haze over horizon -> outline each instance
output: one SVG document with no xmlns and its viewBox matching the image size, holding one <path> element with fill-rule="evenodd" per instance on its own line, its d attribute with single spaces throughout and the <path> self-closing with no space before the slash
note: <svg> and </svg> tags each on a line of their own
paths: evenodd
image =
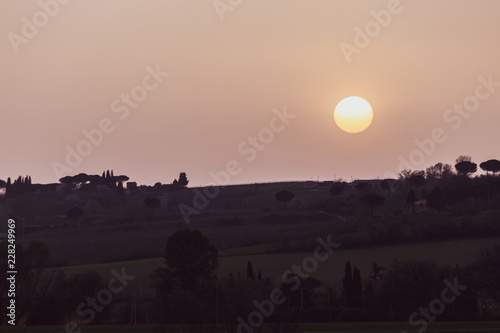
<svg viewBox="0 0 500 333">
<path fill-rule="evenodd" d="M 53 183 L 63 176 L 81 173 L 99 174 L 108 169 L 128 176 L 139 184 L 169 183 L 185 171 L 193 187 L 215 182 L 209 173 L 232 169 L 229 184 L 317 180 L 383 178 L 398 171 L 403 159 L 413 170 L 420 170 L 439 162 L 453 164 L 458 155 L 470 155 L 476 163 L 500 157 L 498 152 L 500 113 L 500 46 L 498 42 L 500 2 L 495 0 L 439 0 L 431 2 L 401 1 L 304 0 L 246 1 L 221 14 L 214 6 L 214 1 L 196 2 L 152 0 L 23 1 L 9 0 L 0 2 L 1 59 L 0 98 L 2 102 L 0 180 L 30 174 L 34 183 Z M 334 122 L 333 111 L 338 102 L 347 96 L 359 96 L 371 103 L 374 118 L 370 127 L 358 135 L 341 131 Z M 59 5 L 34 32 L 24 26 L 43 19 L 43 7 L 50 3 Z M 88 154 L 67 161 L 68 149 Z"/>
</svg>

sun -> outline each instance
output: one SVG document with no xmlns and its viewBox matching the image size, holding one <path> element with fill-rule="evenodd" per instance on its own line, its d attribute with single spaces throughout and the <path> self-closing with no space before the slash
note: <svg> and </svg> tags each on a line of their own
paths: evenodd
<svg viewBox="0 0 500 333">
<path fill-rule="evenodd" d="M 348 133 L 360 133 L 367 129 L 370 125 L 373 119 L 373 111 L 371 106 L 367 101 L 360 97 L 354 96 L 350 96 L 340 101 L 335 108 L 334 113 L 334 120 L 339 128 Z"/>
</svg>

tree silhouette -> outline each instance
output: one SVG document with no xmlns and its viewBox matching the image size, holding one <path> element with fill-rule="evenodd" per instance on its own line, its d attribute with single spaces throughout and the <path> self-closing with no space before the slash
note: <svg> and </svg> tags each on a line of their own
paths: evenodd
<svg viewBox="0 0 500 333">
<path fill-rule="evenodd" d="M 477 267 L 479 271 L 478 273 L 481 274 L 481 279 L 480 283 L 482 288 L 486 289 L 487 293 L 490 297 L 494 297 L 498 301 L 500 301 L 500 245 L 495 245 L 497 246 L 482 248 L 480 251 L 480 255 Z"/>
<path fill-rule="evenodd" d="M 425 185 L 425 178 L 423 174 L 424 172 L 422 171 L 420 172 L 416 172 L 411 175 L 409 179 L 411 184 L 415 187 L 417 188 Z"/>
<path fill-rule="evenodd" d="M 248 278 L 252 279 L 250 280 L 255 280 L 253 269 L 253 267 L 251 261 L 248 261 L 247 266 L 247 271 L 246 273 Z"/>
<path fill-rule="evenodd" d="M 453 166 L 450 164 L 446 164 L 443 166 L 442 177 L 443 178 L 448 178 L 454 175 Z"/>
<path fill-rule="evenodd" d="M 443 165 L 442 163 L 438 163 L 434 165 L 427 168 L 425 172 L 426 179 L 431 180 L 438 179 L 442 177 L 443 169 Z"/>
<path fill-rule="evenodd" d="M 178 288 L 185 291 L 190 291 L 195 295 L 202 296 L 206 295 L 207 291 L 214 288 L 216 280 L 216 270 L 218 267 L 218 252 L 215 246 L 204 236 L 197 230 L 182 229 L 177 231 L 168 238 L 164 256 L 165 262 L 165 266 L 156 270 L 153 277 L 157 282 L 157 286 L 163 291 Z"/>
<path fill-rule="evenodd" d="M 353 307 L 360 308 L 362 308 L 363 304 L 362 293 L 362 287 L 360 270 L 356 267 L 355 267 L 353 271 L 352 290 L 352 298 L 351 302 Z"/>
<path fill-rule="evenodd" d="M 382 272 L 387 270 L 387 268 L 382 266 L 378 266 L 377 263 L 373 263 L 371 273 L 369 277 L 373 280 L 379 280 L 382 276 Z"/>
<path fill-rule="evenodd" d="M 345 272 L 344 277 L 342 281 L 343 281 L 342 295 L 344 306 L 349 306 L 351 302 L 353 290 L 353 279 L 352 270 L 351 266 L 350 261 L 347 261 L 345 267 Z"/>
<path fill-rule="evenodd" d="M 495 175 L 496 173 L 500 172 L 500 161 L 499 161 L 495 159 L 491 159 L 480 164 L 480 168 L 488 173 L 491 172 Z"/>
<path fill-rule="evenodd" d="M 472 162 L 472 160 L 471 156 L 465 155 L 460 155 L 455 161 L 455 163 L 466 162 Z"/>
<path fill-rule="evenodd" d="M 277 192 L 275 195 L 276 200 L 280 202 L 283 202 L 283 208 L 285 208 L 286 202 L 290 201 L 291 200 L 295 197 L 295 194 L 292 192 L 288 190 L 284 190 Z"/>
<path fill-rule="evenodd" d="M 5 187 L 5 197 L 7 198 L 11 196 L 11 186 L 12 186 L 11 182 L 11 178 L 9 177 L 8 176 L 7 181 Z"/>
<path fill-rule="evenodd" d="M 471 174 L 476 172 L 477 170 L 477 164 L 472 162 L 471 157 L 462 155 L 456 160 L 455 168 L 459 174 L 463 174 L 462 175 L 467 177 Z"/>
<path fill-rule="evenodd" d="M 185 172 L 181 172 L 179 175 L 179 178 L 177 184 L 183 187 L 186 187 L 188 185 L 189 181 L 187 178 L 186 174 Z"/>
</svg>

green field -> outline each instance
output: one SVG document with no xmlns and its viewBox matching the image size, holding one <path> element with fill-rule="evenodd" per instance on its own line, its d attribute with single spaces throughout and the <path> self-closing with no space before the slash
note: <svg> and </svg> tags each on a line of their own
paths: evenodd
<svg viewBox="0 0 500 333">
<path fill-rule="evenodd" d="M 388 266 L 396 258 L 401 261 L 416 259 L 425 260 L 431 259 L 442 265 L 448 265 L 453 267 L 456 265 L 463 266 L 475 261 L 481 248 L 494 245 L 500 243 L 500 238 L 489 238 L 485 239 L 460 240 L 389 246 L 344 250 L 340 249 L 333 253 L 329 259 L 319 264 L 317 270 L 310 275 L 315 278 L 330 284 L 340 280 L 344 273 L 344 265 L 349 259 L 352 264 L 360 269 L 363 276 L 369 275 L 372 263 L 376 262 L 379 266 Z M 220 252 L 219 262 L 220 266 L 218 272 L 219 276 L 225 276 L 232 272 L 237 275 L 238 269 L 243 276 L 246 271 L 246 263 L 251 259 L 255 272 L 261 270 L 263 277 L 269 277 L 275 282 L 280 281 L 283 273 L 294 265 L 300 265 L 304 259 L 312 255 L 314 248 L 309 252 L 283 253 L 263 253 L 267 250 L 265 246 L 253 246 L 251 247 L 233 249 Z M 105 278 L 110 275 L 110 270 L 125 267 L 128 274 L 136 275 L 136 283 L 145 286 L 149 284 L 149 275 L 154 269 L 163 265 L 163 258 L 152 258 L 139 260 L 77 266 L 64 267 L 64 271 L 68 274 L 80 272 L 89 269 L 94 269 Z"/>
</svg>

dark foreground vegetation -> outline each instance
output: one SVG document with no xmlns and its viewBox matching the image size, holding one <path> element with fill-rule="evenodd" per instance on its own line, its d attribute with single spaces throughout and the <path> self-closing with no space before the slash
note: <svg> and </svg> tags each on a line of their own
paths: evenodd
<svg viewBox="0 0 500 333">
<path fill-rule="evenodd" d="M 149 325 L 152 331 L 203 331 L 252 332 L 256 331 L 289 332 L 293 331 L 436 330 L 456 327 L 449 322 L 464 322 L 456 328 L 475 330 L 496 328 L 490 321 L 500 320 L 500 245 L 481 249 L 467 265 L 442 266 L 431 257 L 420 260 L 399 261 L 397 252 L 390 263 L 372 263 L 370 270 L 360 271 L 358 262 L 349 260 L 343 264 L 342 279 L 319 280 L 314 276 L 318 265 L 329 265 L 330 251 L 366 247 L 366 257 L 379 246 L 474 238 L 481 239 L 500 236 L 500 168 L 495 159 L 479 164 L 486 174 L 472 178 L 478 167 L 468 156 L 460 156 L 454 166 L 437 164 L 424 171 L 403 171 L 398 179 L 322 182 L 305 182 L 227 186 L 212 189 L 187 187 L 189 182 L 185 173 L 168 185 L 138 186 L 130 182 L 124 188 L 127 176 L 114 176 L 112 171 L 97 175 L 80 175 L 64 177 L 59 184 L 32 184 L 30 176 L 0 183 L 5 192 L 0 201 L 0 218 L 16 220 L 17 244 L 16 323 L 43 332 L 38 327 L 45 325 L 58 325 L 58 331 L 114 331 L 101 325 L 122 325 L 120 330 L 128 325 Z M 254 267 L 251 261 L 240 262 L 229 274 L 217 275 L 220 260 L 219 251 L 247 246 L 264 246 L 267 253 L 303 252 L 308 254 L 277 279 Z M 164 264 L 151 270 L 147 283 L 140 282 L 120 260 L 164 257 Z M 7 325 L 7 297 L 8 285 L 6 270 L 2 269 L 0 286 L 2 297 L 1 324 Z M 112 261 L 115 268 L 106 274 L 99 274 L 92 265 Z M 89 265 L 83 271 L 67 273 L 66 265 Z M 0 241 L 1 253 L 6 253 L 8 242 Z M 380 322 L 375 324 L 345 325 L 351 322 Z M 2 254 L 0 267 L 7 267 L 6 256 Z M 317 247 L 326 242 L 337 247 Z M 309 326 L 304 323 L 326 323 Z M 399 321 L 405 324 L 385 324 Z"/>
</svg>

